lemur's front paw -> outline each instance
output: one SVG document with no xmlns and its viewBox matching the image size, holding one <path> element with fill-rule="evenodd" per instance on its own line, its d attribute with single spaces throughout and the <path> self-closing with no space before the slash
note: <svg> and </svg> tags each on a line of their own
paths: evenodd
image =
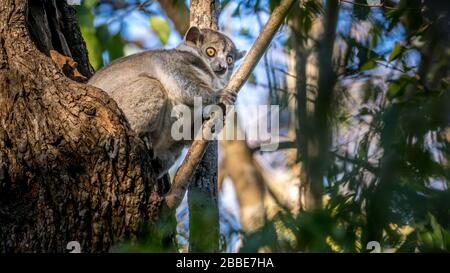
<svg viewBox="0 0 450 273">
<path fill-rule="evenodd" d="M 237 97 L 237 93 L 229 90 L 224 90 L 220 93 L 219 98 L 219 104 L 228 105 L 234 105 L 236 101 Z"/>
</svg>

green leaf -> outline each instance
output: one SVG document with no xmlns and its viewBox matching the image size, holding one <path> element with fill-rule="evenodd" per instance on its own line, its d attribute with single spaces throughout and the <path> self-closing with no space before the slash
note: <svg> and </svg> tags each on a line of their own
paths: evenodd
<svg viewBox="0 0 450 273">
<path fill-rule="evenodd" d="M 237 17 L 240 16 L 240 7 L 241 3 L 240 2 L 233 12 L 231 16 L 233 17 Z"/>
<path fill-rule="evenodd" d="M 443 249 L 445 244 L 443 236 L 441 231 L 442 229 L 441 227 L 434 216 L 430 213 L 429 214 L 430 218 L 430 222 L 432 230 L 432 235 L 433 239 L 434 247 L 439 249 Z"/>
<path fill-rule="evenodd" d="M 101 43 L 98 38 L 96 30 L 93 23 L 94 19 L 94 15 L 90 7 L 93 3 L 93 1 L 86 1 L 81 5 L 76 7 L 77 13 L 76 13 L 82 35 L 85 42 L 89 55 L 89 61 L 94 68 L 97 69 L 103 66 L 102 51 L 103 51 Z"/>
<path fill-rule="evenodd" d="M 408 80 L 404 79 L 400 79 L 398 80 L 392 81 L 389 85 L 388 90 L 388 94 L 387 94 L 389 99 L 393 99 L 393 98 L 401 96 L 403 94 L 406 87 L 409 83 Z"/>
<path fill-rule="evenodd" d="M 110 62 L 114 60 L 123 56 L 124 56 L 124 42 L 120 33 L 118 33 L 110 37 L 108 41 L 108 48 L 109 60 Z"/>
<path fill-rule="evenodd" d="M 442 228 L 442 232 L 445 245 L 445 248 L 448 252 L 450 249 L 450 231 L 443 229 Z"/>
<path fill-rule="evenodd" d="M 222 3 L 222 9 L 223 9 L 232 1 L 230 0 L 224 0 Z"/>
<path fill-rule="evenodd" d="M 97 0 L 83 0 L 85 1 L 81 1 L 83 2 L 83 6 L 87 7 L 89 9 L 93 9 L 96 4 L 97 4 Z"/>
<path fill-rule="evenodd" d="M 255 73 L 251 73 L 247 81 L 248 83 L 256 85 L 257 84 L 257 80 L 255 75 L 253 74 Z"/>
<path fill-rule="evenodd" d="M 404 51 L 404 47 L 398 42 L 396 42 L 394 47 L 391 52 L 389 58 L 389 62 L 394 60 L 399 57 L 402 52 Z"/>
<path fill-rule="evenodd" d="M 94 27 L 86 26 L 80 26 L 80 29 L 83 37 L 86 43 L 86 45 L 89 55 L 89 60 L 91 64 L 96 70 L 102 67 L 103 65 L 102 50 L 103 52 L 102 46 L 96 34 L 95 28 Z"/>
<path fill-rule="evenodd" d="M 241 29 L 240 27 L 239 34 L 239 35 L 247 37 L 251 37 L 250 32 L 248 28 L 242 27 Z"/>
<path fill-rule="evenodd" d="M 372 51 L 378 46 L 380 34 L 380 30 L 378 26 L 376 25 L 375 25 L 369 30 L 370 44 L 369 49 Z"/>
<path fill-rule="evenodd" d="M 361 71 L 371 70 L 372 69 L 376 67 L 377 65 L 376 61 L 373 59 L 371 59 L 369 60 L 360 67 Z"/>
<path fill-rule="evenodd" d="M 105 50 L 107 46 L 108 41 L 110 37 L 110 34 L 108 28 L 106 24 L 105 24 L 98 26 L 96 29 L 96 35 L 103 49 Z"/>
<path fill-rule="evenodd" d="M 152 29 L 157 35 L 163 45 L 167 44 L 168 40 L 170 36 L 170 27 L 168 21 L 162 17 L 158 16 L 152 16 L 150 19 L 150 24 Z"/>
</svg>

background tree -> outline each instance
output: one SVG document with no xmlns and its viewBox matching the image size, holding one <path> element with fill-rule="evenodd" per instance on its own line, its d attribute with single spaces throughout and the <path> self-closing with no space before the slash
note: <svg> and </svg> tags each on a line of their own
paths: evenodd
<svg viewBox="0 0 450 273">
<path fill-rule="evenodd" d="M 217 141 L 211 141 L 208 146 L 198 167 L 189 183 L 188 197 L 189 207 L 189 252 L 217 252 L 219 249 L 219 238 L 220 238 L 218 198 L 218 187 L 217 183 L 218 175 L 218 150 Z M 191 26 L 197 26 L 201 28 L 208 28 L 218 30 L 218 18 L 220 11 L 220 4 L 218 0 L 207 1 L 193 0 L 190 4 L 190 18 Z"/>
</svg>

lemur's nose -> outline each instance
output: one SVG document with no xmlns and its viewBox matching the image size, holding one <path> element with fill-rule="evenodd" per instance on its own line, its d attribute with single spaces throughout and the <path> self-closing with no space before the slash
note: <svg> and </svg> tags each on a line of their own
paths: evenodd
<svg viewBox="0 0 450 273">
<path fill-rule="evenodd" d="M 227 66 L 223 64 L 219 64 L 218 66 L 218 70 L 216 72 L 220 74 L 222 74 L 226 72 Z"/>
</svg>

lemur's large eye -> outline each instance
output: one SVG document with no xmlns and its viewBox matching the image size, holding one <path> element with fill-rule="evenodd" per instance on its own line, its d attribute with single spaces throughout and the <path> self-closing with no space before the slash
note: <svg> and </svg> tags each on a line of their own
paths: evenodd
<svg viewBox="0 0 450 273">
<path fill-rule="evenodd" d="M 233 57 L 229 56 L 227 56 L 227 62 L 230 66 L 233 62 Z"/>
<path fill-rule="evenodd" d="M 209 46 L 206 50 L 206 54 L 210 57 L 211 57 L 215 56 L 216 52 L 216 50 L 214 48 L 210 47 Z"/>
</svg>

